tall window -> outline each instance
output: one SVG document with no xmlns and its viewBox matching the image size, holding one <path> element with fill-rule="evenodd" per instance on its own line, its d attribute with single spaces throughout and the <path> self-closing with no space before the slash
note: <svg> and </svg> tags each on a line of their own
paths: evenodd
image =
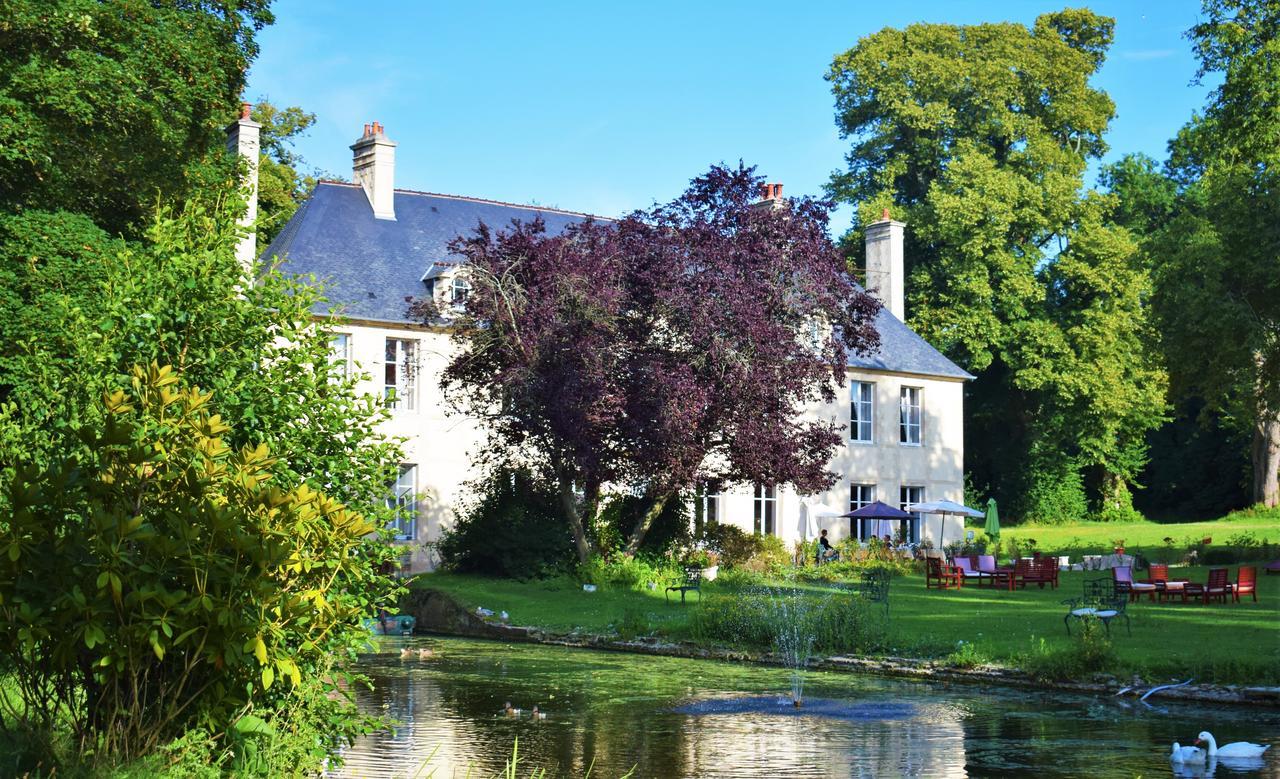
<svg viewBox="0 0 1280 779">
<path fill-rule="evenodd" d="M 900 443 L 907 445 L 922 445 L 922 421 L 921 388 L 903 386 L 901 390 L 900 415 Z"/>
<path fill-rule="evenodd" d="M 758 535 L 774 535 L 776 527 L 776 486 L 756 484 L 754 495 L 754 532 Z"/>
<path fill-rule="evenodd" d="M 851 415 L 850 432 L 851 440 L 855 442 L 868 443 L 873 442 L 873 401 L 874 385 L 869 382 L 851 382 Z"/>
<path fill-rule="evenodd" d="M 900 510 L 909 511 L 909 506 L 925 502 L 924 487 L 902 485 L 900 489 Z M 907 526 L 903 534 L 906 541 L 913 543 L 918 543 L 922 516 L 919 512 L 912 512 L 913 520 L 903 523 Z"/>
<path fill-rule="evenodd" d="M 398 411 L 414 410 L 416 406 L 416 341 L 407 339 L 387 338 L 386 342 L 384 399 L 388 407 Z"/>
<path fill-rule="evenodd" d="M 392 486 L 391 491 L 386 500 L 387 506 L 393 513 L 392 526 L 397 540 L 413 540 L 416 536 L 416 523 L 417 515 L 416 464 L 401 464 L 398 477 Z"/>
<path fill-rule="evenodd" d="M 721 487 L 717 481 L 699 481 L 695 490 L 694 512 L 695 516 L 695 529 L 700 532 L 703 528 L 713 526 L 719 522 L 720 514 Z"/>
<path fill-rule="evenodd" d="M 349 377 L 350 369 L 350 335 L 346 333 L 334 333 L 331 339 L 330 346 L 330 361 L 337 366 L 341 376 L 344 379 Z"/>
<path fill-rule="evenodd" d="M 850 511 L 854 511 L 864 507 L 875 501 L 875 484 L 851 484 L 850 493 Z M 870 536 L 874 534 L 877 520 L 865 519 L 859 519 L 856 526 L 850 529 L 851 535 L 862 541 L 868 540 Z"/>
<path fill-rule="evenodd" d="M 451 289 L 451 302 L 454 307 L 462 307 L 465 303 L 471 289 L 471 286 L 467 280 L 459 276 L 455 276 L 452 282 Z"/>
</svg>

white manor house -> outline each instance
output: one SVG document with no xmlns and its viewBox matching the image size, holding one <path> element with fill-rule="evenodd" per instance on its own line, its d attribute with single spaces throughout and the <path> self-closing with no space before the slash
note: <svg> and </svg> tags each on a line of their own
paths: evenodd
<svg viewBox="0 0 1280 779">
<path fill-rule="evenodd" d="M 398 507 L 397 533 L 410 571 L 429 569 L 434 563 L 431 546 L 454 519 L 454 507 L 473 472 L 472 457 L 486 440 L 478 422 L 450 411 L 437 382 L 453 351 L 447 329 L 408 320 L 406 299 L 431 295 L 442 304 L 461 303 L 469 290 L 465 272 L 446 246 L 482 222 L 496 229 L 541 215 L 551 233 L 589 215 L 556 209 L 394 188 L 396 146 L 375 122 L 353 143 L 353 184 L 321 181 L 263 256 L 293 273 L 312 274 L 325 282 L 329 300 L 343 308 L 334 345 L 335 355 L 369 392 L 387 397 L 393 413 L 386 432 L 405 438 L 405 460 L 387 498 Z M 833 515 L 879 500 L 898 507 L 931 500 L 963 501 L 963 386 L 970 376 L 904 325 L 903 224 L 886 216 L 867 228 L 868 287 L 885 303 L 876 323 L 882 342 L 876 355 L 850 357 L 845 397 L 837 403 L 809 408 L 803 413 L 847 425 L 846 441 L 829 465 L 840 478 L 824 494 L 800 495 L 784 485 L 745 485 L 697 496 L 697 509 L 705 518 L 782 538 L 788 544 L 827 527 L 833 539 L 886 532 L 874 521 L 856 524 Z M 910 541 L 928 540 L 936 547 L 959 539 L 963 531 L 959 520 L 926 515 L 906 524 Z M 229 147 L 250 159 L 250 186 L 256 197 L 257 124 L 248 119 L 247 110 L 229 128 Z M 241 245 L 241 261 L 252 261 L 253 235 Z M 765 187 L 770 197 L 781 197 L 781 185 Z"/>
</svg>

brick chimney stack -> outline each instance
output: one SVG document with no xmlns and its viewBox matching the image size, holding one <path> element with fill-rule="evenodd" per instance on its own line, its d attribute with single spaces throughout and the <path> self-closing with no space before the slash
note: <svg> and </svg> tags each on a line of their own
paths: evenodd
<svg viewBox="0 0 1280 779">
<path fill-rule="evenodd" d="M 765 183 L 760 186 L 761 200 L 753 205 L 753 208 L 766 208 L 779 209 L 783 207 L 784 203 L 782 196 L 783 184 L 779 183 Z"/>
<path fill-rule="evenodd" d="M 350 147 L 353 152 L 353 181 L 362 187 L 372 207 L 376 219 L 395 220 L 394 203 L 394 176 L 396 143 L 387 139 L 382 125 L 377 121 L 365 124 L 362 136 Z"/>
<path fill-rule="evenodd" d="M 866 289 L 878 298 L 889 311 L 900 320 L 905 320 L 904 237 L 905 223 L 891 220 L 889 209 L 882 210 L 881 220 L 867 225 L 865 235 L 866 271 Z"/>
<path fill-rule="evenodd" d="M 255 226 L 257 217 L 258 177 L 261 125 L 250 118 L 251 103 L 242 103 L 239 118 L 226 128 L 228 152 L 236 154 L 245 159 L 248 171 L 244 185 L 246 190 L 247 210 L 238 222 L 247 232 L 237 244 L 236 255 L 247 276 L 251 276 L 253 265 L 257 255 Z"/>
</svg>

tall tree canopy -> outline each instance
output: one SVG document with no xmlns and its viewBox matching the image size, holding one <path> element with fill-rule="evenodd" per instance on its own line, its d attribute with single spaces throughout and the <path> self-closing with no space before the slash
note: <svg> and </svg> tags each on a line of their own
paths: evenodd
<svg viewBox="0 0 1280 779">
<path fill-rule="evenodd" d="M 966 409 L 966 461 L 976 482 L 1009 503 L 1014 515 L 1051 521 L 1080 518 L 1086 511 L 1085 488 L 1090 486 L 1096 509 L 1118 516 L 1130 510 L 1129 487 L 1144 460 L 1145 432 L 1161 421 L 1165 377 L 1154 356 L 1145 303 L 1151 284 L 1130 234 L 1107 217 L 1116 206 L 1111 197 L 1083 191 L 1087 163 L 1107 151 L 1103 136 L 1115 109 L 1109 96 L 1089 85 L 1112 41 L 1113 20 L 1082 10 L 1066 10 L 1039 17 L 1031 28 L 1011 23 L 965 26 L 921 24 L 875 32 L 835 59 L 829 72 L 840 131 L 853 142 L 847 169 L 832 176 L 830 193 L 859 206 L 859 217 L 847 243 L 854 263 L 862 266 L 860 227 L 886 207 L 911 225 L 906 237 L 907 314 L 915 329 L 979 378 L 970 388 Z"/>
<path fill-rule="evenodd" d="M 1170 175 L 1181 185 L 1178 214 L 1149 242 L 1149 251 L 1157 265 L 1157 308 L 1176 397 L 1203 397 L 1206 420 L 1219 416 L 1252 436 L 1253 500 L 1269 506 L 1280 505 L 1280 164 L 1280 3 L 1275 0 L 1204 0 L 1204 20 L 1188 33 L 1201 60 L 1200 75 L 1220 74 L 1222 83 L 1211 92 L 1204 114 L 1193 118 L 1171 143 Z"/>
<path fill-rule="evenodd" d="M 666 503 L 700 479 L 794 485 L 803 492 L 825 488 L 835 478 L 825 467 L 841 439 L 836 421 L 802 422 L 796 413 L 807 404 L 830 399 L 843 379 L 848 349 L 863 351 L 878 343 L 872 320 L 878 307 L 845 273 L 843 259 L 826 235 L 828 204 L 807 198 L 758 204 L 761 180 L 748 168 L 714 167 L 676 201 L 611 222 L 588 221 L 549 236 L 540 222 L 518 223 L 496 234 L 485 226 L 453 246 L 465 258 L 473 289 L 453 330 L 459 349 L 443 378 L 466 412 L 488 418 L 493 453 L 528 468 L 557 488 L 583 560 L 592 552 L 591 531 L 606 483 L 643 492 L 649 506 L 630 533 L 627 549 L 633 553 Z"/>
<path fill-rule="evenodd" d="M 257 54 L 256 32 L 273 21 L 268 0 L 211 0 L 195 3 L 178 0 L 8 0 L 0 17 L 0 210 L 62 209 L 86 215 L 111 234 L 138 235 L 157 200 L 173 201 L 204 180 L 192 165 L 222 147 L 222 126 L 236 113 L 249 63 Z"/>
<path fill-rule="evenodd" d="M 259 170 L 258 217 L 256 228 L 256 239 L 259 252 L 264 251 L 292 216 L 301 202 L 309 196 L 315 185 L 315 176 L 305 170 L 305 161 L 294 149 L 294 141 L 306 132 L 316 121 L 316 115 L 294 105 L 282 109 L 263 99 L 255 103 L 251 110 L 251 118 L 261 124 Z"/>
</svg>

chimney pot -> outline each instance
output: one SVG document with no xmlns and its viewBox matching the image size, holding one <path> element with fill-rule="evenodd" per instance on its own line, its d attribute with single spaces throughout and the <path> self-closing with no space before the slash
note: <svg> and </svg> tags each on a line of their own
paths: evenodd
<svg viewBox="0 0 1280 779">
<path fill-rule="evenodd" d="M 250 115 L 252 104 L 244 101 L 241 105 L 240 119 L 246 120 L 250 119 Z"/>
<path fill-rule="evenodd" d="M 884 208 L 882 211 L 881 219 L 886 221 L 891 219 L 890 212 L 889 208 Z"/>
<path fill-rule="evenodd" d="M 760 184 L 760 193 L 762 200 L 767 200 L 771 198 L 772 185 L 766 183 Z"/>
<path fill-rule="evenodd" d="M 774 199 L 781 199 L 782 195 L 783 188 L 783 184 L 779 183 L 774 185 Z"/>
</svg>

